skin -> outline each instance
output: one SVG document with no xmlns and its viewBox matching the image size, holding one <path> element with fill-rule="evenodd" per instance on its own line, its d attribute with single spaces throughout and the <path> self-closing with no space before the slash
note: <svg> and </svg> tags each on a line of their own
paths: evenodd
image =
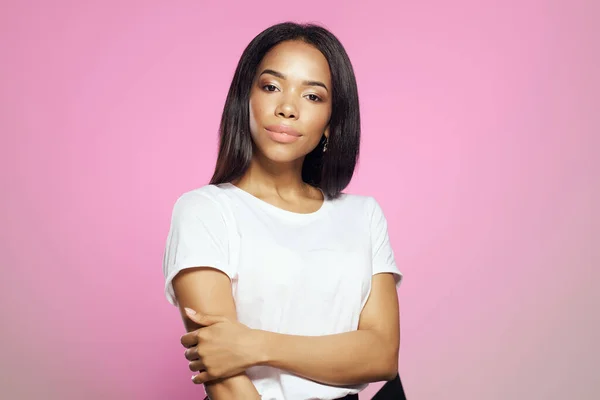
<svg viewBox="0 0 600 400">
<path fill-rule="evenodd" d="M 249 366 L 270 365 L 329 385 L 348 385 L 393 379 L 397 373 L 399 338 L 399 310 L 395 282 L 392 274 L 378 274 L 373 277 L 371 294 L 361 314 L 358 330 L 342 334 L 313 337 L 286 335 L 251 329 L 238 322 L 229 277 L 210 266 L 182 270 L 173 280 L 173 285 L 187 332 L 181 339 L 191 371 L 200 371 L 192 377 L 193 383 L 206 383 L 207 394 L 214 400 L 237 399 L 259 399 L 258 393 L 244 372 Z M 233 184 L 253 195 L 284 210 L 301 213 L 310 213 L 319 209 L 323 202 L 322 192 L 302 182 L 301 170 L 304 157 L 318 145 L 323 135 L 329 137 L 329 122 L 331 115 L 331 76 L 327 61 L 319 50 L 301 41 L 289 41 L 275 46 L 263 59 L 258 69 L 250 95 L 250 125 L 254 146 L 253 158 L 245 175 Z M 273 141 L 265 130 L 266 126 L 280 124 L 291 126 L 301 134 L 299 140 L 286 144 Z"/>
<path fill-rule="evenodd" d="M 257 197 L 283 209 L 301 213 L 309 213 L 315 211 L 322 205 L 323 199 L 320 191 L 302 181 L 301 174 L 304 157 L 318 145 L 323 135 L 329 137 L 329 120 L 331 116 L 331 79 L 328 62 L 321 52 L 312 46 L 300 41 L 293 41 L 279 44 L 266 54 L 261 63 L 250 94 L 250 128 L 254 146 L 254 153 L 248 170 L 244 176 L 234 184 Z M 266 126 L 281 124 L 290 126 L 300 133 L 301 137 L 296 142 L 283 144 L 273 141 L 265 130 Z"/>
<path fill-rule="evenodd" d="M 183 307 L 190 307 L 204 313 L 221 316 L 230 321 L 236 321 L 237 317 L 235 305 L 231 290 L 231 283 L 227 275 L 215 269 L 207 267 L 185 269 L 173 279 L 173 286 L 178 302 L 185 327 L 187 332 L 200 333 L 202 325 L 198 323 L 186 315 Z M 233 373 L 226 379 L 217 379 L 205 384 L 206 392 L 212 400 L 233 400 L 238 399 L 259 400 L 260 396 L 250 379 L 244 374 L 245 368 L 240 370 L 237 374 Z M 192 365 L 188 365 L 192 371 Z"/>
</svg>

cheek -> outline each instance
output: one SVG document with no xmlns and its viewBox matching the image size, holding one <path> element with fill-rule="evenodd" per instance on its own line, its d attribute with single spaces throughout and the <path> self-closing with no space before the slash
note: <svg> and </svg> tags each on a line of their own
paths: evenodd
<svg viewBox="0 0 600 400">
<path fill-rule="evenodd" d="M 329 122 L 331 112 L 323 107 L 324 108 L 313 108 L 309 114 L 307 120 L 310 121 L 310 131 L 318 135 L 318 139 L 319 141 Z"/>
<path fill-rule="evenodd" d="M 253 102 L 251 101 L 250 100 L 249 107 L 250 131 L 253 136 L 256 134 L 257 128 L 256 112 L 256 108 Z"/>
<path fill-rule="evenodd" d="M 257 134 L 257 127 L 259 123 L 264 117 L 265 114 L 268 110 L 269 105 L 265 101 L 264 99 L 261 99 L 261 96 L 251 96 L 249 103 L 250 128 L 253 135 Z"/>
</svg>

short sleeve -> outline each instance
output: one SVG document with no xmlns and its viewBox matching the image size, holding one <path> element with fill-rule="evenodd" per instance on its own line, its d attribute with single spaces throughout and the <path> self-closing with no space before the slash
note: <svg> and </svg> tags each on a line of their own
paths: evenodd
<svg viewBox="0 0 600 400">
<path fill-rule="evenodd" d="M 177 199 L 173 208 L 170 228 L 167 239 L 163 260 L 163 271 L 165 279 L 165 294 L 168 301 L 173 305 L 177 305 L 172 283 L 173 278 L 181 271 L 187 268 L 203 266 L 215 268 L 223 272 L 233 279 L 235 271 L 230 264 L 229 260 L 227 224 L 220 206 L 216 201 L 201 193 L 187 192 Z"/>
<path fill-rule="evenodd" d="M 403 276 L 396 265 L 394 253 L 389 240 L 387 221 L 385 216 L 379 204 L 375 199 L 371 197 L 370 202 L 371 215 L 370 224 L 372 248 L 373 271 L 373 275 L 381 273 L 392 273 L 396 281 L 396 287 L 399 287 Z"/>
</svg>

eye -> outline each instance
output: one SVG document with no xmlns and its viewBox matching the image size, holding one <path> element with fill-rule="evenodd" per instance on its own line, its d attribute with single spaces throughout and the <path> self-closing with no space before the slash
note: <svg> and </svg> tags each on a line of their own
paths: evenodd
<svg viewBox="0 0 600 400">
<path fill-rule="evenodd" d="M 308 94 L 306 97 L 311 101 L 316 102 L 320 102 L 321 100 L 322 99 L 318 96 L 314 94 Z"/>
<path fill-rule="evenodd" d="M 271 84 L 266 84 L 268 85 L 264 85 L 263 88 L 264 89 L 270 92 L 273 92 L 277 90 L 277 87 Z"/>
</svg>

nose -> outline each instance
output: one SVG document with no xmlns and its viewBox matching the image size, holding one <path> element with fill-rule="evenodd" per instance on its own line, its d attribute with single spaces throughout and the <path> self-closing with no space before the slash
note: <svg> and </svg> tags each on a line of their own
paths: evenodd
<svg viewBox="0 0 600 400">
<path fill-rule="evenodd" d="M 298 110 L 296 106 L 290 99 L 284 98 L 281 103 L 277 107 L 275 111 L 278 117 L 282 117 L 288 119 L 298 119 L 299 115 Z"/>
</svg>

